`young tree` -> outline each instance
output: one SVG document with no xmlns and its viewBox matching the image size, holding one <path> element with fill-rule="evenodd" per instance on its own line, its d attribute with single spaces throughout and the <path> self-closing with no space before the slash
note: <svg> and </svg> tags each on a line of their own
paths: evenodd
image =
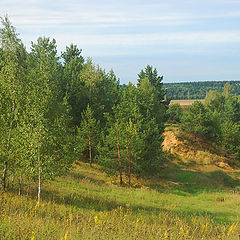
<svg viewBox="0 0 240 240">
<path fill-rule="evenodd" d="M 30 155 L 28 164 L 32 170 L 32 174 L 34 177 L 38 177 L 38 201 L 40 205 L 42 180 L 48 178 L 52 178 L 56 175 L 60 174 L 62 170 L 67 169 L 71 161 L 70 161 L 64 157 L 68 148 L 65 138 L 67 134 L 68 120 L 64 99 L 61 98 L 60 88 L 60 84 L 61 77 L 59 73 L 60 64 L 58 60 L 55 40 L 50 41 L 50 38 L 38 38 L 37 43 L 32 45 L 30 56 L 29 78 L 28 101 L 26 110 L 27 117 L 25 120 L 25 125 L 28 129 L 29 136 L 28 137 L 29 151 Z"/>
<path fill-rule="evenodd" d="M 240 104 L 238 98 L 232 94 L 231 87 L 229 83 L 224 85 L 223 92 L 214 91 L 210 91 L 206 96 L 205 103 L 206 107 L 210 113 L 214 127 L 213 129 L 215 133 L 215 141 L 221 145 L 227 152 L 239 157 L 240 155 L 239 146 L 238 142 L 240 141 L 240 131 L 239 133 L 240 125 Z"/>
<path fill-rule="evenodd" d="M 228 95 L 228 97 L 225 101 L 224 110 L 219 117 L 220 119 L 221 126 L 220 131 L 221 136 L 222 144 L 226 150 L 230 153 L 235 155 L 240 158 L 240 150 L 239 146 L 240 138 L 240 104 L 238 101 L 237 97 L 235 96 Z"/>
<path fill-rule="evenodd" d="M 138 173 L 139 171 L 140 166 L 139 165 L 139 161 L 141 158 L 143 143 L 142 139 L 142 135 L 140 131 L 140 126 L 139 122 L 132 123 L 131 117 L 125 126 L 125 139 L 124 143 L 126 151 L 127 167 L 126 172 L 128 177 L 128 181 L 129 187 L 131 184 L 131 174 L 134 173 Z"/>
<path fill-rule="evenodd" d="M 181 125 L 184 130 L 191 133 L 202 136 L 211 136 L 211 129 L 212 123 L 211 118 L 209 113 L 204 106 L 200 101 L 195 101 L 192 105 L 188 107 L 187 111 L 184 111 L 181 121 Z"/>
<path fill-rule="evenodd" d="M 119 98 L 119 83 L 116 77 L 112 71 L 108 74 L 107 74 L 100 68 L 92 63 L 91 59 L 88 59 L 80 75 L 80 78 L 84 83 L 86 87 L 87 91 L 88 98 L 88 102 L 92 109 L 94 109 L 94 116 L 100 123 L 101 128 L 105 127 L 106 120 L 103 115 L 107 112 L 113 115 L 112 107 L 118 102 Z"/>
<path fill-rule="evenodd" d="M 104 148 L 105 152 L 99 156 L 103 159 L 103 164 L 107 169 L 111 169 L 111 168 L 118 171 L 120 184 L 121 186 L 123 183 L 123 173 L 124 159 L 122 155 L 123 143 L 122 127 L 121 123 L 117 120 L 114 122 L 112 122 L 111 126 L 108 131 L 108 135 L 106 136 L 104 144 L 105 144 L 103 150 Z M 102 159 L 100 159 L 100 164 L 102 161 Z"/>
<path fill-rule="evenodd" d="M 77 142 L 77 149 L 80 149 L 81 156 L 88 148 L 88 153 L 89 163 L 92 168 L 92 164 L 94 157 L 95 154 L 96 156 L 98 141 L 99 143 L 99 137 L 100 133 L 99 122 L 93 117 L 93 113 L 89 105 L 88 105 L 86 110 L 82 113 L 82 119 L 79 129 L 78 127 Z"/>
<path fill-rule="evenodd" d="M 82 71 L 84 67 L 84 60 L 81 54 L 81 50 L 78 49 L 76 45 L 71 44 L 70 47 L 66 47 L 65 53 L 64 51 L 61 56 L 64 61 L 63 66 L 63 78 L 61 87 L 63 94 L 68 96 L 68 101 L 71 107 L 70 113 L 72 117 L 73 123 L 74 126 L 79 125 L 81 120 L 81 115 L 82 111 L 86 108 L 89 101 L 88 98 L 88 91 L 86 86 L 84 82 L 81 78 Z"/>
<path fill-rule="evenodd" d="M 220 113 L 221 112 L 223 112 L 224 108 L 225 101 L 225 97 L 220 92 L 216 91 L 210 90 L 207 94 L 204 100 L 204 104 L 207 108 L 208 109 L 212 112 L 216 111 Z"/>
<path fill-rule="evenodd" d="M 169 122 L 174 123 L 180 123 L 183 112 L 183 110 L 180 105 L 181 104 L 173 104 L 169 105 L 169 107 L 166 112 L 167 116 Z"/>
<path fill-rule="evenodd" d="M 100 148 L 100 155 L 98 161 L 104 168 L 106 170 L 113 173 L 118 171 L 121 186 L 123 183 L 123 175 L 128 176 L 128 181 L 131 185 L 131 174 L 139 169 L 137 167 L 137 162 L 139 155 L 138 149 L 142 147 L 140 144 L 139 129 L 137 126 L 139 119 L 139 112 L 137 108 L 136 99 L 136 88 L 131 84 L 127 85 L 129 86 L 124 86 L 121 92 L 121 100 L 117 105 L 113 107 L 113 115 L 109 112 L 105 114 L 106 119 L 108 120 L 106 126 L 107 126 L 106 135 L 103 139 L 102 144 Z"/>
<path fill-rule="evenodd" d="M 119 123 L 121 129 L 122 157 L 123 161 L 122 168 L 126 176 L 128 176 L 128 180 L 129 186 L 131 183 L 131 173 L 139 174 L 141 167 L 139 163 L 142 156 L 142 152 L 143 144 L 142 138 L 143 138 L 141 130 L 142 118 L 137 102 L 137 88 L 130 83 L 123 88 L 121 94 L 121 99 L 118 105 L 113 108 L 114 112 L 115 119 L 117 119 Z"/>
<path fill-rule="evenodd" d="M 141 82 L 137 89 L 138 93 L 137 98 L 141 116 L 142 116 L 141 131 L 143 133 L 142 138 L 144 142 L 144 145 L 142 153 L 141 164 L 141 168 L 143 172 L 153 172 L 157 170 L 161 165 L 164 158 L 161 145 L 162 147 L 163 138 L 162 134 L 164 130 L 164 124 L 166 117 L 166 111 L 162 101 L 159 100 L 158 94 L 159 90 L 156 89 L 150 82 L 148 78 L 144 78 Z"/>
<path fill-rule="evenodd" d="M 163 100 L 166 93 L 164 89 L 163 90 L 163 85 L 162 80 L 163 82 L 163 76 L 158 76 L 158 72 L 156 68 L 153 69 L 153 67 L 149 65 L 147 65 L 147 67 L 138 74 L 138 84 L 141 84 L 142 80 L 146 78 L 148 79 L 151 84 L 151 85 L 155 87 L 157 91 L 157 97 L 159 101 L 161 101 Z"/>
<path fill-rule="evenodd" d="M 83 65 L 84 61 L 84 59 L 81 55 L 82 51 L 81 49 L 78 49 L 77 45 L 72 44 L 71 43 L 69 47 L 66 47 L 66 51 L 64 52 L 62 52 L 61 56 L 64 60 L 64 66 L 65 66 L 70 63 L 70 62 L 74 60 L 75 61 L 77 62 L 75 63 L 79 63 L 75 66 Z"/>
</svg>

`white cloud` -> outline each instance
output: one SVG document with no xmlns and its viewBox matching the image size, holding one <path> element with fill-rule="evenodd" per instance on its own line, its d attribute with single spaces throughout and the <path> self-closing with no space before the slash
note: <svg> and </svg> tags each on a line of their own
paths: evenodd
<svg viewBox="0 0 240 240">
<path fill-rule="evenodd" d="M 213 43 L 227 43 L 240 42 L 240 31 L 220 31 L 216 32 L 182 32 L 174 33 L 176 32 L 167 33 L 145 34 L 133 34 L 131 35 L 127 34 L 105 35 L 75 35 L 70 39 L 81 44 L 79 45 L 90 46 L 137 46 L 158 44 L 162 43 L 167 44 L 173 44 L 180 43 L 185 44 L 208 43 L 212 44 Z M 57 39 L 61 39 L 62 43 L 70 40 L 64 35 L 57 35 Z"/>
<path fill-rule="evenodd" d="M 51 2 L 50 6 L 43 2 L 40 6 L 41 1 L 37 0 L 27 0 L 23 1 L 17 0 L 1 0 L 0 15 L 4 15 L 8 11 L 10 19 L 24 37 L 26 43 L 26 38 L 33 40 L 31 36 L 51 34 L 62 45 L 68 45 L 71 41 L 84 47 L 99 46 L 128 47 L 156 45 L 156 44 L 167 43 L 173 44 L 178 43 L 194 44 L 195 43 L 231 43 L 240 41 L 240 29 L 229 31 L 220 30 L 216 31 L 196 31 L 193 26 L 183 29 L 177 27 L 183 25 L 192 24 L 198 21 L 215 18 L 223 18 L 240 17 L 240 11 L 223 11 L 219 13 L 211 14 L 203 14 L 203 12 L 194 15 L 193 12 L 181 12 L 171 6 L 175 3 L 181 4 L 173 0 L 166 3 L 165 1 L 150 1 L 147 3 L 141 0 L 138 5 L 136 0 L 129 1 L 129 5 L 126 9 L 126 0 L 121 2 L 104 0 L 100 2 L 88 2 L 84 0 L 78 1 L 65 1 Z M 160 30 L 164 26 L 176 27 L 174 33 L 171 29 Z M 114 30 L 121 26 L 122 28 L 117 35 Z M 124 31 L 124 27 L 131 28 L 131 32 Z M 148 27 L 157 27 L 153 30 L 147 31 Z M 183 0 L 183 4 L 192 2 L 187 0 Z M 215 0 L 209 1 L 214 3 Z"/>
<path fill-rule="evenodd" d="M 175 1 L 171 1 L 168 4 L 162 1 L 157 2 L 151 1 L 147 3 L 136 4 L 131 4 L 131 0 L 127 6 L 126 1 L 122 1 L 118 5 L 113 1 L 110 3 L 105 1 L 89 3 L 82 1 L 72 1 L 64 2 L 60 1 L 58 5 L 56 1 L 51 8 L 47 4 L 43 4 L 40 8 L 38 4 L 42 1 L 32 0 L 27 0 L 23 1 L 17 0 L 1 0 L 0 16 L 8 13 L 14 25 L 21 29 L 40 28 L 62 28 L 64 24 L 68 26 L 68 28 L 81 27 L 92 27 L 127 26 L 152 25 L 165 26 L 176 26 L 190 24 L 203 19 L 234 17 L 240 17 L 240 11 L 225 11 L 221 13 L 205 14 L 201 11 L 197 14 L 179 9 L 173 6 L 173 3 L 178 3 Z M 183 4 L 187 2 L 189 1 L 183 1 Z"/>
<path fill-rule="evenodd" d="M 203 55 L 205 59 L 211 58 L 212 52 L 218 61 L 222 61 L 223 55 L 228 57 L 230 63 L 239 68 L 237 59 L 239 55 L 235 46 L 240 43 L 240 28 L 238 23 L 240 16 L 239 4 L 240 0 L 138 0 L 67 0 L 0 0 L 0 17 L 8 13 L 12 23 L 16 28 L 24 42 L 29 46 L 31 41 L 35 41 L 40 34 L 56 38 L 59 51 L 71 43 L 76 44 L 83 49 L 83 53 L 92 56 L 106 56 L 109 61 L 108 65 L 112 68 L 112 59 L 116 56 L 125 54 L 123 63 L 127 65 L 131 63 L 131 67 L 139 67 L 138 60 L 147 62 L 153 54 L 152 64 L 158 64 L 161 60 L 161 55 L 168 56 L 172 62 L 163 61 L 168 67 L 167 72 L 171 73 L 172 69 L 177 69 L 176 75 L 181 74 L 180 68 L 172 67 L 174 59 L 187 53 L 190 58 L 185 60 L 189 66 L 185 71 L 192 71 L 195 76 L 202 73 L 192 65 L 192 57 Z M 224 60 L 220 68 L 224 69 L 225 64 Z M 181 62 L 177 58 L 176 67 Z M 116 70 L 120 60 L 116 60 Z M 147 57 L 135 57 L 141 54 Z M 211 71 L 218 72 L 216 67 Z M 212 65 L 208 61 L 209 69 Z M 222 48 L 228 45 L 229 49 Z M 125 72 L 125 65 L 123 71 Z"/>
</svg>

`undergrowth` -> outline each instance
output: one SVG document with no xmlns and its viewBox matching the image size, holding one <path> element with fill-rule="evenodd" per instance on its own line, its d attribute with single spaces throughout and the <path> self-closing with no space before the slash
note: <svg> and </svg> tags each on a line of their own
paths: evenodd
<svg viewBox="0 0 240 240">
<path fill-rule="evenodd" d="M 183 183 L 172 187 L 164 187 L 160 184 L 137 185 L 130 187 L 120 187 L 110 178 L 103 174 L 96 168 L 89 168 L 87 164 L 82 163 L 75 166 L 69 175 L 44 184 L 42 201 L 40 207 L 37 203 L 36 189 L 32 188 L 28 196 L 25 194 L 19 197 L 14 191 L 0 194 L 0 239 L 29 239 L 33 240 L 58 239 L 152 239 L 239 239 L 240 228 L 239 224 L 240 194 L 231 188 L 213 188 L 199 185 L 196 189 L 187 181 L 194 180 L 194 175 L 186 175 L 177 179 Z"/>
</svg>

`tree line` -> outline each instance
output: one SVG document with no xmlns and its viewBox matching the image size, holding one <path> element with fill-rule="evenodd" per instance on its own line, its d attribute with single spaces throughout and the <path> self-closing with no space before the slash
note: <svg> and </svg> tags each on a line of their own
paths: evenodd
<svg viewBox="0 0 240 240">
<path fill-rule="evenodd" d="M 217 91 L 221 92 L 225 84 L 229 82 L 231 86 L 232 90 L 232 93 L 236 95 L 240 95 L 240 81 L 203 81 L 201 82 L 193 82 L 173 83 L 164 83 L 163 86 L 166 90 L 167 93 L 166 96 L 168 100 L 177 100 L 198 99 L 204 99 L 209 91 Z"/>
<path fill-rule="evenodd" d="M 239 160 L 240 158 L 240 97 L 235 95 L 232 90 L 230 83 L 226 83 L 221 92 L 212 90 L 208 92 L 206 98 L 205 96 L 204 103 L 196 101 L 190 106 L 185 110 L 181 108 L 179 104 L 170 105 L 167 111 L 168 118 L 171 123 L 175 123 L 179 124 L 181 128 L 185 131 L 201 137 L 206 139 L 210 139 L 211 141 L 219 146 L 229 154 L 233 155 Z"/>
<path fill-rule="evenodd" d="M 84 59 L 81 54 L 81 49 L 71 43 L 59 56 L 55 39 L 44 37 L 39 37 L 36 42 L 32 42 L 30 51 L 27 51 L 15 29 L 7 17 L 1 18 L 2 28 L 0 28 L 0 170 L 2 171 L 1 190 L 8 190 L 17 184 L 21 195 L 23 183 L 28 186 L 37 183 L 38 187 L 38 200 L 40 205 L 41 193 L 41 187 L 44 180 L 52 179 L 56 176 L 65 174 L 71 167 L 75 160 L 81 160 L 88 161 L 90 165 L 97 163 L 110 174 L 118 174 L 120 184 L 123 184 L 123 176 L 127 176 L 130 186 L 132 173 L 139 176 L 157 171 L 161 165 L 164 157 L 161 146 L 163 139 L 162 135 L 166 118 L 166 105 L 163 100 L 165 94 L 162 83 L 162 78 L 152 66 L 148 66 L 139 73 L 137 87 L 130 83 L 122 86 L 113 71 L 107 72 L 93 63 L 91 59 Z"/>
</svg>

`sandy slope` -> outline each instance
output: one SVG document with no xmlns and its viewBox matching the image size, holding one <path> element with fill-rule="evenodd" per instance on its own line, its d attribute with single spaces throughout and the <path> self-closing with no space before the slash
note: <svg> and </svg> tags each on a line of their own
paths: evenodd
<svg viewBox="0 0 240 240">
<path fill-rule="evenodd" d="M 173 158 L 173 162 L 177 164 L 184 164 L 188 169 L 206 171 L 222 170 L 231 171 L 239 168 L 234 164 L 234 159 L 219 148 L 215 146 L 210 142 L 204 141 L 201 139 L 185 133 L 176 128 L 172 128 L 174 129 L 169 130 L 164 133 L 165 138 L 163 144 L 163 150 L 169 152 Z"/>
</svg>

